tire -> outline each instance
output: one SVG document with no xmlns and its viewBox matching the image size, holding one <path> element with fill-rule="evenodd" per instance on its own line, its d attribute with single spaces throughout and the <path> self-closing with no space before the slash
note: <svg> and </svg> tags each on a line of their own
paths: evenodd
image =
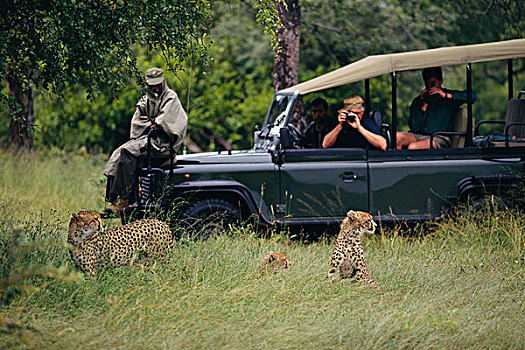
<svg viewBox="0 0 525 350">
<path fill-rule="evenodd" d="M 183 229 L 182 234 L 186 233 L 190 238 L 195 239 L 205 240 L 222 233 L 226 232 L 230 225 L 238 224 L 241 220 L 239 209 L 232 203 L 228 201 L 220 199 L 205 199 L 194 203 L 184 210 L 179 223 L 179 227 Z"/>
</svg>

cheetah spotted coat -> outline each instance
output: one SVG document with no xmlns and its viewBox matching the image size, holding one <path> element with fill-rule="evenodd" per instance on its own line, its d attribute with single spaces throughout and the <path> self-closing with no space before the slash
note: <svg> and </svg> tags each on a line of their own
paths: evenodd
<svg viewBox="0 0 525 350">
<path fill-rule="evenodd" d="M 363 248 L 361 241 L 361 237 L 365 232 L 370 233 L 374 233 L 376 228 L 376 224 L 370 214 L 364 212 L 351 210 L 347 213 L 347 217 L 342 222 L 340 231 L 333 250 L 331 261 L 331 267 L 327 275 L 331 282 L 336 278 L 335 273 L 339 268 L 341 278 L 354 278 L 358 281 L 364 282 L 372 285 L 376 284 L 370 275 L 364 259 Z"/>
<path fill-rule="evenodd" d="M 172 250 L 172 235 L 168 225 L 155 219 L 145 219 L 104 231 L 104 223 L 98 213 L 89 211 L 82 211 L 73 214 L 69 225 L 68 242 L 72 247 L 70 254 L 72 259 L 76 266 L 85 271 L 94 274 L 101 268 L 128 265 L 138 260 L 153 260 L 167 255 Z"/>
</svg>

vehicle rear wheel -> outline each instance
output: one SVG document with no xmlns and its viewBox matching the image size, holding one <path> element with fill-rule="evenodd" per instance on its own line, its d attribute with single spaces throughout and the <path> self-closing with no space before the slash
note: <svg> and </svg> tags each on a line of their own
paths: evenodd
<svg viewBox="0 0 525 350">
<path fill-rule="evenodd" d="M 190 205 L 182 214 L 180 220 L 179 225 L 190 238 L 205 240 L 211 237 L 222 233 L 226 231 L 230 225 L 239 223 L 241 220 L 239 209 L 231 202 L 221 199 L 204 199 Z"/>
</svg>

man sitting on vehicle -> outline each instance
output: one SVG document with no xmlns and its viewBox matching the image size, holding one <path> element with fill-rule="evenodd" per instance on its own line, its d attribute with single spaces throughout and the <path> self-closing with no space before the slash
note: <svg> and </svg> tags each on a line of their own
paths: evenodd
<svg viewBox="0 0 525 350">
<path fill-rule="evenodd" d="M 172 140 L 175 153 L 182 143 L 186 133 L 188 119 L 176 93 L 167 86 L 162 69 L 158 68 L 151 68 L 146 73 L 146 82 L 148 86 L 147 94 L 138 101 L 136 110 L 131 122 L 130 140 L 122 145 L 113 152 L 103 173 L 108 177 L 106 200 L 112 202 L 107 211 L 115 213 L 130 205 L 136 199 L 133 198 L 137 165 L 137 157 L 146 150 L 149 130 L 155 130 L 151 138 L 151 146 L 153 151 L 161 153 L 169 150 L 170 140 Z"/>
<path fill-rule="evenodd" d="M 322 98 L 316 98 L 311 104 L 311 115 L 313 120 L 306 129 L 300 143 L 300 146 L 306 148 L 322 148 L 322 142 L 327 133 L 333 129 L 334 124 L 331 118 L 329 118 L 329 113 L 328 103 Z"/>
<path fill-rule="evenodd" d="M 382 150 L 386 150 L 387 142 L 385 138 L 382 134 L 379 127 L 370 119 L 364 115 L 363 99 L 358 95 L 346 97 L 343 102 L 344 106 L 338 112 L 338 124 L 325 136 L 322 144 L 323 148 L 366 148 L 370 147 Z"/>
<path fill-rule="evenodd" d="M 442 71 L 440 67 L 425 68 L 422 73 L 425 85 L 425 89 L 412 102 L 410 109 L 410 115 L 409 124 L 410 132 L 397 132 L 396 136 L 397 140 L 397 148 L 401 149 L 405 147 L 409 149 L 425 149 L 430 148 L 430 139 L 432 134 L 439 131 L 452 131 L 454 126 L 456 113 L 459 107 L 466 102 L 468 96 L 466 91 L 449 90 L 442 87 L 443 81 Z M 433 148 L 443 148 L 450 147 L 450 137 L 443 135 L 437 135 L 433 140 Z M 472 91 L 471 98 L 473 104 L 477 98 L 476 94 Z"/>
</svg>

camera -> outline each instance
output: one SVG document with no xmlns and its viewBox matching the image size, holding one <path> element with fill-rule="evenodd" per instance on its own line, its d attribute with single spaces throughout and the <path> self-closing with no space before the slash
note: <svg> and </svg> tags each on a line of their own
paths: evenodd
<svg viewBox="0 0 525 350">
<path fill-rule="evenodd" d="M 348 122 L 354 122 L 357 116 L 355 113 L 351 112 L 344 112 L 346 119 L 344 119 Z"/>
<path fill-rule="evenodd" d="M 437 96 L 435 96 L 431 95 L 428 91 L 423 94 L 422 99 L 425 102 L 430 103 L 434 101 Z M 436 86 L 436 81 L 431 81 L 429 86 L 429 90 L 430 89 Z"/>
</svg>

